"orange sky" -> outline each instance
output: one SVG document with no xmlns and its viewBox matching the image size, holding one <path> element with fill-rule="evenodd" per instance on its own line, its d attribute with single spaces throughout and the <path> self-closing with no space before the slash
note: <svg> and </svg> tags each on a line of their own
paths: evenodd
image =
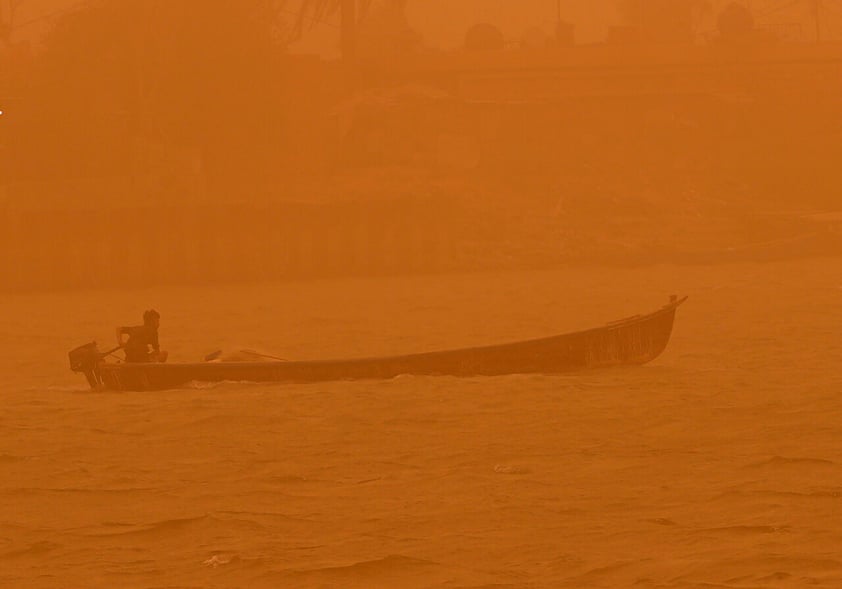
<svg viewBox="0 0 842 589">
<path fill-rule="evenodd" d="M 412 26 L 422 35 L 428 46 L 446 48 L 457 46 L 462 42 L 466 30 L 472 24 L 483 21 L 490 22 L 500 27 L 509 40 L 516 42 L 529 27 L 540 27 L 550 32 L 556 19 L 557 5 L 556 0 L 410 0 L 408 12 Z M 615 0 L 561 0 L 562 17 L 577 24 L 577 38 L 579 42 L 597 42 L 604 39 L 608 27 L 619 22 Z M 49 16 L 83 3 L 78 0 L 24 0 L 17 21 L 25 26 L 17 31 L 18 38 L 37 39 L 50 25 Z M 772 0 L 750 0 L 750 4 L 760 24 L 777 24 L 785 22 L 800 22 L 806 34 L 813 32 L 810 17 L 810 1 L 783 3 Z M 295 49 L 304 52 L 330 55 L 336 52 L 338 31 L 335 23 L 327 23 L 316 26 Z M 828 0 L 825 4 L 825 37 L 837 39 L 842 32 L 842 1 Z M 727 0 L 712 0 L 715 10 L 725 4 Z"/>
<path fill-rule="evenodd" d="M 555 0 L 416 0 L 409 3 L 409 16 L 413 26 L 421 33 L 430 45 L 444 47 L 458 45 L 464 37 L 465 30 L 473 23 L 484 21 L 496 24 L 503 29 L 507 36 L 517 39 L 528 27 L 541 26 L 550 31 L 556 18 L 557 5 Z M 562 11 L 564 18 L 579 23 L 581 28 L 580 36 L 584 41 L 602 38 L 609 23 L 616 21 L 615 0 L 562 0 Z M 83 3 L 78 0 L 26 0 L 17 19 L 23 24 Z M 303 50 L 330 53 L 336 44 L 337 29 L 335 23 L 316 25 L 302 45 Z M 27 25 L 18 33 L 24 37 L 38 36 L 49 24 L 48 19 Z"/>
</svg>

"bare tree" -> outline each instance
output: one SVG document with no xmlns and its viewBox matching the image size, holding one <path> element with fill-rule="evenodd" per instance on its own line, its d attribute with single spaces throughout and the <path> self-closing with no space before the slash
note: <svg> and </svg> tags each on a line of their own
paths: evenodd
<svg viewBox="0 0 842 589">
<path fill-rule="evenodd" d="M 358 17 L 364 17 L 374 0 L 299 0 L 298 7 L 294 6 L 292 12 L 294 16 L 294 20 L 292 29 L 293 35 L 298 36 L 308 25 L 320 22 L 341 11 L 346 11 L 352 8 Z M 289 0 L 269 0 L 276 4 L 280 10 L 288 10 Z"/>
<path fill-rule="evenodd" d="M 26 0 L 0 0 L 0 42 L 8 46 L 11 41 L 11 35 L 14 28 L 15 18 L 18 9 Z"/>
</svg>

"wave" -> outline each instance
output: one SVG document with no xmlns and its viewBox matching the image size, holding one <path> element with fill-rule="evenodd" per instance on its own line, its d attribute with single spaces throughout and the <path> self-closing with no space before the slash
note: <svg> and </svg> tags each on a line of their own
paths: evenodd
<svg viewBox="0 0 842 589">
<path fill-rule="evenodd" d="M 7 487 L 0 489 L 0 495 L 23 495 L 27 496 L 32 494 L 39 493 L 76 494 L 108 495 L 128 493 L 145 493 L 158 491 L 160 489 L 149 487 L 104 488 L 61 487 L 52 488 L 46 487 Z"/>
<path fill-rule="evenodd" d="M 724 526 L 712 528 L 706 528 L 697 530 L 691 533 L 697 534 L 710 533 L 716 533 L 738 535 L 776 534 L 783 533 L 790 533 L 792 529 L 788 526 L 758 525 L 735 525 L 731 526 Z"/>
<path fill-rule="evenodd" d="M 246 381 L 227 380 L 218 382 L 196 381 L 192 381 L 184 385 L 183 389 L 196 390 L 211 390 L 221 388 L 236 386 L 252 388 L 264 388 L 268 386 L 277 387 L 290 386 L 292 383 L 277 383 L 267 382 L 262 383 L 253 381 Z"/>
<path fill-rule="evenodd" d="M 112 528 L 120 528 L 85 534 L 90 537 L 135 537 L 139 536 L 166 537 L 183 532 L 191 534 L 201 534 L 209 528 L 216 529 L 221 527 L 230 529 L 235 528 L 244 533 L 252 533 L 264 531 L 267 527 L 251 518 L 237 517 L 219 517 L 207 514 L 193 517 L 167 519 L 154 522 L 130 524 L 126 523 L 111 523 L 102 525 Z"/>
<path fill-rule="evenodd" d="M 192 526 L 210 518 L 207 514 L 190 518 L 179 518 L 163 520 L 149 524 L 139 524 L 133 525 L 131 529 L 113 532 L 87 534 L 93 537 L 111 537 L 124 536 L 147 535 L 168 535 L 172 533 Z M 123 526 L 128 526 L 132 524 L 119 524 Z"/>
<path fill-rule="evenodd" d="M 769 459 L 747 465 L 743 468 L 781 467 L 792 466 L 835 466 L 836 463 L 830 460 L 817 458 L 794 458 L 779 456 L 776 455 Z"/>
<path fill-rule="evenodd" d="M 29 556 L 40 556 L 58 549 L 62 547 L 62 545 L 47 541 L 39 541 L 41 542 L 36 542 L 24 548 L 17 549 L 2 553 L 0 553 L 0 560 L 24 557 Z"/>
<path fill-rule="evenodd" d="M 31 457 L 23 456 L 19 456 L 7 454 L 0 454 L 0 464 L 8 464 L 20 462 L 32 459 Z"/>
<path fill-rule="evenodd" d="M 310 577 L 329 577 L 335 580 L 359 577 L 371 580 L 378 577 L 390 577 L 418 571 L 431 567 L 437 566 L 436 562 L 400 555 L 390 555 L 380 559 L 361 561 L 352 564 L 339 566 L 331 566 L 302 570 L 291 570 L 263 575 L 262 579 L 272 578 L 296 578 L 300 580 Z"/>
<path fill-rule="evenodd" d="M 89 393 L 92 391 L 89 387 L 78 384 L 74 385 L 48 385 L 37 387 L 30 387 L 23 389 L 24 393 Z"/>
</svg>

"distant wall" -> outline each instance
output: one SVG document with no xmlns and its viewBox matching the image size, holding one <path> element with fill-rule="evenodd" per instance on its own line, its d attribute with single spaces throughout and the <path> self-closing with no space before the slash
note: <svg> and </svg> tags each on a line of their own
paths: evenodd
<svg viewBox="0 0 842 589">
<path fill-rule="evenodd" d="M 310 278 L 442 271 L 452 267 L 457 259 L 456 229 L 435 215 L 437 207 L 422 203 L 386 203 L 313 205 L 278 203 L 259 205 L 227 205 L 48 210 L 30 210 L 8 207 L 0 208 L 0 290 L 9 291 L 104 287 L 133 287 L 166 284 L 206 284 L 239 281 L 271 281 Z"/>
</svg>

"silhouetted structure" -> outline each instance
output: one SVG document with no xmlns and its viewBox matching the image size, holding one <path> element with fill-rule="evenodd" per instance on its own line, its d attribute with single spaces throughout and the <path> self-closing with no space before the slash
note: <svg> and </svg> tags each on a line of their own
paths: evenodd
<svg viewBox="0 0 842 589">
<path fill-rule="evenodd" d="M 571 23 L 560 20 L 556 23 L 555 32 L 555 38 L 557 46 L 568 47 L 574 45 L 575 41 L 575 25 Z"/>
<path fill-rule="evenodd" d="M 737 2 L 732 2 L 725 7 L 718 18 L 718 30 L 722 39 L 731 41 L 746 37 L 754 28 L 754 19 L 749 9 Z"/>
<path fill-rule="evenodd" d="M 470 51 L 497 51 L 502 50 L 505 46 L 505 40 L 501 31 L 493 25 L 486 23 L 480 23 L 471 27 L 466 34 L 465 43 L 465 48 Z"/>
<path fill-rule="evenodd" d="M 341 0 L 341 29 L 342 33 L 341 38 L 342 55 L 344 60 L 350 62 L 354 60 L 356 56 L 357 34 L 357 11 L 356 0 Z"/>
</svg>

